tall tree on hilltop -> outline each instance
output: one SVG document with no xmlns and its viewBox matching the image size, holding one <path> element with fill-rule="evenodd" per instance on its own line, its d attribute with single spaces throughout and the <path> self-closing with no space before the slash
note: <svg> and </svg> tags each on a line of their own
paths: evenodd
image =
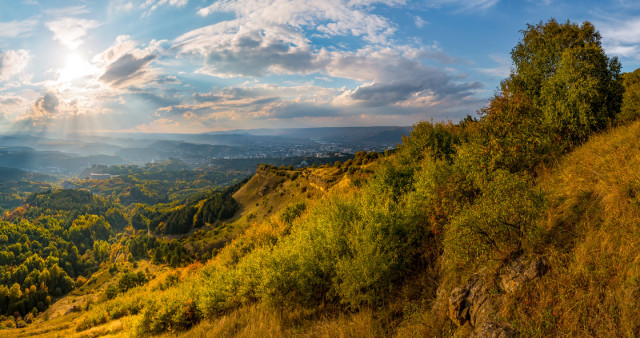
<svg viewBox="0 0 640 338">
<path fill-rule="evenodd" d="M 526 30 L 522 30 L 523 38 L 511 51 L 513 70 L 507 81 L 511 91 L 523 93 L 533 104 L 531 114 L 541 114 L 542 120 L 551 130 L 562 136 L 564 140 L 573 143 L 584 141 L 591 132 L 603 129 L 611 122 L 620 111 L 623 89 L 620 73 L 621 65 L 616 57 L 610 58 L 606 55 L 601 45 L 601 35 L 590 22 L 585 22 L 580 25 L 567 21 L 564 25 L 552 19 L 546 23 L 541 22 L 536 25 L 528 25 Z"/>
<path fill-rule="evenodd" d="M 546 23 L 541 22 L 536 25 L 529 25 L 522 32 L 523 38 L 511 51 L 513 66 L 510 76 L 502 82 L 497 93 L 480 113 L 483 117 L 476 137 L 477 151 L 481 152 L 479 166 L 490 171 L 501 168 L 516 172 L 533 167 L 585 141 L 591 133 L 605 128 L 611 124 L 619 114 L 624 90 L 621 79 L 619 62 L 615 57 L 609 58 L 602 49 L 600 35 L 591 23 L 585 22 L 580 25 L 568 22 L 561 24 L 552 19 Z"/>
</svg>

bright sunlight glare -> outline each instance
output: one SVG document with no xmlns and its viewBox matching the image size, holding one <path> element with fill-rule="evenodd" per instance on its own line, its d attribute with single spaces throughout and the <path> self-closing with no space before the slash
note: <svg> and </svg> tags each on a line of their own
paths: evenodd
<svg viewBox="0 0 640 338">
<path fill-rule="evenodd" d="M 65 67 L 59 70 L 60 78 L 58 79 L 62 82 L 69 82 L 89 75 L 94 72 L 94 67 L 79 54 L 77 53 L 70 53 L 66 58 Z"/>
</svg>

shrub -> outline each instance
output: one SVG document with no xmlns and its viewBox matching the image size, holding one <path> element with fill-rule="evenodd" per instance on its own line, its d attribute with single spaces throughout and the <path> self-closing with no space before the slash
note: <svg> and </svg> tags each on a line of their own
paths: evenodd
<svg viewBox="0 0 640 338">
<path fill-rule="evenodd" d="M 623 77 L 624 93 L 622 102 L 621 111 L 617 118 L 619 124 L 627 123 L 636 120 L 640 115 L 640 69 L 637 69 L 630 73 L 626 73 Z"/>
<path fill-rule="evenodd" d="M 6 320 L 0 323 L 0 327 L 1 326 L 5 328 L 16 328 L 16 324 L 13 320 L 9 319 Z"/>
<path fill-rule="evenodd" d="M 118 292 L 118 288 L 114 285 L 110 285 L 106 288 L 105 293 L 107 299 L 112 299 L 116 297 Z"/>
<path fill-rule="evenodd" d="M 463 211 L 448 224 L 445 233 L 445 249 L 454 264 L 459 267 L 472 265 L 473 266 L 505 258 L 511 254 L 520 251 L 528 244 L 536 241 L 538 234 L 534 223 L 545 204 L 544 193 L 531 189 L 531 177 L 525 174 L 513 174 L 503 170 L 499 170 L 492 174 L 491 180 L 482 187 L 482 195 L 476 199 L 472 205 Z"/>
<path fill-rule="evenodd" d="M 306 206 L 304 202 L 300 202 L 289 206 L 281 213 L 280 218 L 281 221 L 286 224 L 291 225 L 296 218 L 300 217 L 301 214 L 306 210 Z"/>
<path fill-rule="evenodd" d="M 149 299 L 146 304 L 137 325 L 137 331 L 142 334 L 158 334 L 167 331 L 182 331 L 188 329 L 199 322 L 202 318 L 202 314 L 191 295 L 173 290 L 169 290 L 172 292 L 164 292 L 157 296 Z"/>
</svg>

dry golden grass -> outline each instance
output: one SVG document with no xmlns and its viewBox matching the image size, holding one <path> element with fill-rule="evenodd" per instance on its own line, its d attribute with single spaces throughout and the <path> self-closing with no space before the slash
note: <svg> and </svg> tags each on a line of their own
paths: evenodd
<svg viewBox="0 0 640 338">
<path fill-rule="evenodd" d="M 640 123 L 634 123 L 594 137 L 587 143 L 565 157 L 557 167 L 542 178 L 542 187 L 549 195 L 551 207 L 540 223 L 546 233 L 537 250 L 546 256 L 551 264 L 551 271 L 539 282 L 528 285 L 506 304 L 502 312 L 508 315 L 524 336 L 640 336 L 640 311 L 638 301 L 640 294 L 640 193 Z"/>
<path fill-rule="evenodd" d="M 389 335 L 385 330 L 381 320 L 377 318 L 374 312 L 368 311 L 352 314 L 347 314 L 329 311 L 320 311 L 304 309 L 289 309 L 285 310 L 272 308 L 262 305 L 252 305 L 243 307 L 215 320 L 203 322 L 186 332 L 178 333 L 168 333 L 160 337 L 289 337 L 312 337 L 316 338 L 353 337 L 380 337 Z"/>
</svg>

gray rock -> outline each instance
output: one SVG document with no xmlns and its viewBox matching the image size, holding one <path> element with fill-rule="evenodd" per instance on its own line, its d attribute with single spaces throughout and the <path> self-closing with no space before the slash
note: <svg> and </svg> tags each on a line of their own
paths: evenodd
<svg viewBox="0 0 640 338">
<path fill-rule="evenodd" d="M 464 286 L 456 288 L 453 290 L 449 298 L 449 316 L 456 325 L 461 326 L 468 322 L 474 327 L 488 319 L 496 310 L 492 297 L 487 289 L 486 284 L 480 275 L 476 274 L 471 277 Z"/>
<path fill-rule="evenodd" d="M 469 291 L 470 290 L 459 287 L 453 290 L 449 299 L 449 316 L 454 323 L 458 326 L 461 326 L 465 324 L 469 317 L 469 308 L 466 301 Z"/>
<path fill-rule="evenodd" d="M 473 337 L 507 338 L 513 337 L 518 333 L 509 324 L 495 321 L 495 315 L 505 297 L 514 292 L 526 282 L 539 278 L 547 272 L 549 267 L 548 263 L 540 258 L 534 259 L 521 257 L 506 265 L 499 274 L 502 287 L 506 294 L 496 295 L 491 293 L 482 273 L 472 275 L 463 286 L 453 289 L 449 297 L 449 318 L 458 326 L 462 326 L 468 323 L 476 329 L 472 332 Z"/>
<path fill-rule="evenodd" d="M 525 283 L 530 280 L 537 279 L 546 273 L 549 267 L 546 261 L 541 258 L 533 259 L 528 259 L 525 257 L 520 257 L 507 265 L 503 270 L 500 275 L 502 287 L 507 293 L 513 293 Z"/>
</svg>

